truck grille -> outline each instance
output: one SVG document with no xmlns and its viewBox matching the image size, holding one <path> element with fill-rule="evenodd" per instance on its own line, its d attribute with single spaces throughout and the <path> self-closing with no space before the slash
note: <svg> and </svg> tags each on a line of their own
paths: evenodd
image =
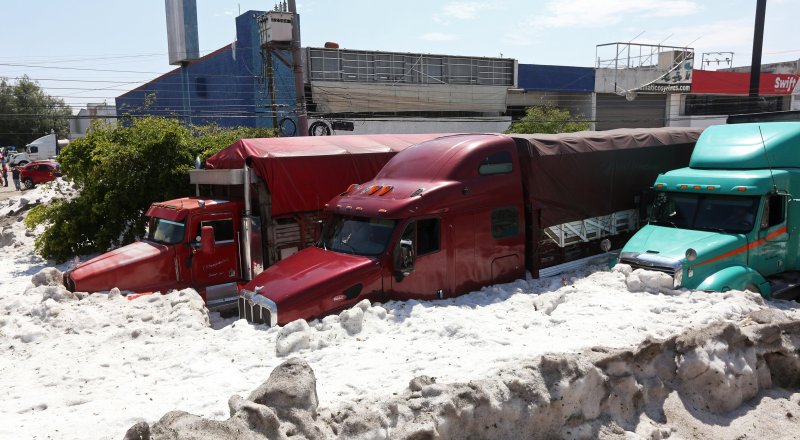
<svg viewBox="0 0 800 440">
<path fill-rule="evenodd" d="M 627 259 L 624 258 L 620 260 L 621 263 L 626 264 L 632 267 L 632 269 L 640 269 L 663 272 L 669 274 L 670 276 L 674 276 L 676 270 L 671 266 L 648 263 L 635 260 Z"/>
<path fill-rule="evenodd" d="M 270 325 L 271 321 L 271 312 L 267 309 L 258 304 L 248 302 L 244 297 L 238 297 L 238 310 L 240 319 L 242 318 L 246 319 L 249 323 L 258 324 L 265 324 Z"/>
</svg>

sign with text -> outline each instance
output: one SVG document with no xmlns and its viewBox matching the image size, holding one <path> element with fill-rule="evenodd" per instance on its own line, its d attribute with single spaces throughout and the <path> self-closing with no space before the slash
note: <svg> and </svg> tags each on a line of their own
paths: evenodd
<svg viewBox="0 0 800 440">
<path fill-rule="evenodd" d="M 691 91 L 693 70 L 693 54 L 685 52 L 679 52 L 680 55 L 684 56 L 684 60 L 675 60 L 676 65 L 670 70 L 655 81 L 639 88 L 636 92 L 645 93 L 688 93 Z"/>
<path fill-rule="evenodd" d="M 691 92 L 695 94 L 716 94 L 749 95 L 750 73 L 744 72 L 706 71 L 700 70 L 694 72 L 694 79 L 692 85 Z M 759 95 L 791 95 L 800 80 L 800 75 L 761 73 L 759 87 Z"/>
</svg>

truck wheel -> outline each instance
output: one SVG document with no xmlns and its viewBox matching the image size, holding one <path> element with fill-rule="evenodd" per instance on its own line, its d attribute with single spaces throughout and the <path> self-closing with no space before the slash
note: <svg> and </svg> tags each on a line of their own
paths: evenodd
<svg viewBox="0 0 800 440">
<path fill-rule="evenodd" d="M 30 178 L 26 178 L 23 182 L 24 186 L 26 189 L 30 189 L 34 187 L 34 184 Z"/>
<path fill-rule="evenodd" d="M 759 288 L 755 285 L 753 284 L 749 284 L 745 286 L 744 290 L 748 290 L 754 293 L 761 294 L 761 292 Z"/>
<path fill-rule="evenodd" d="M 16 165 L 20 167 L 27 165 L 29 162 L 24 160 L 22 161 L 21 161 Z"/>
</svg>

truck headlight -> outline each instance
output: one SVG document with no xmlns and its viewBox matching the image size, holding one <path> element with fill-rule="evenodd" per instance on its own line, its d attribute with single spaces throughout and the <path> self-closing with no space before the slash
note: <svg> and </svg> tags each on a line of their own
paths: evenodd
<svg viewBox="0 0 800 440">
<path fill-rule="evenodd" d="M 683 272 L 683 268 L 681 267 L 676 270 L 674 275 L 673 278 L 673 288 L 676 289 L 680 288 L 682 283 Z"/>
</svg>

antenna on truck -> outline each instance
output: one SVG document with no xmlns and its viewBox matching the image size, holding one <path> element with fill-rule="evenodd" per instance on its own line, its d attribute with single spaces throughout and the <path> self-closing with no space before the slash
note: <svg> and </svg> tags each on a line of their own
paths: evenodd
<svg viewBox="0 0 800 440">
<path fill-rule="evenodd" d="M 762 146 L 768 166 L 770 173 L 773 185 L 773 192 L 778 193 L 777 185 L 776 185 L 772 168 L 770 160 L 767 151 L 764 139 L 763 138 L 763 133 L 759 124 L 758 128 L 760 136 L 762 142 Z"/>
</svg>

